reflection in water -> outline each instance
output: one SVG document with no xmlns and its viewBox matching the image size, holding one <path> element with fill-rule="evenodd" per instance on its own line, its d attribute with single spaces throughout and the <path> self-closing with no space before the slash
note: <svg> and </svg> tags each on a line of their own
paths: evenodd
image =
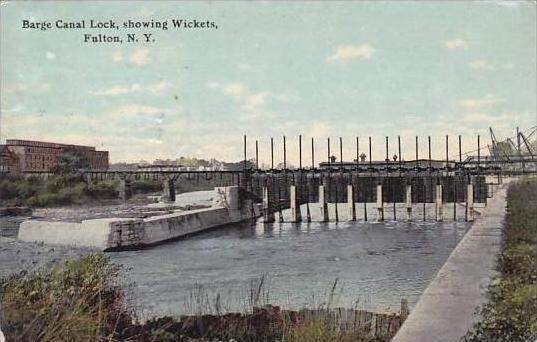
<svg viewBox="0 0 537 342">
<path fill-rule="evenodd" d="M 248 308 L 252 289 L 257 287 L 256 281 L 265 276 L 264 294 L 270 302 L 291 308 L 316 307 L 324 303 L 331 286 L 337 278 L 341 285 L 336 293 L 336 305 L 350 307 L 356 305 L 377 310 L 398 310 L 401 297 L 408 299 L 411 305 L 415 302 L 466 231 L 469 225 L 463 222 L 447 222 L 441 223 L 417 221 L 412 223 L 388 221 L 381 223 L 359 221 L 342 223 L 304 223 L 246 224 L 229 226 L 144 250 L 108 253 L 112 260 L 127 267 L 126 284 L 133 284 L 129 289 L 130 298 L 144 314 L 179 314 L 214 309 L 214 303 L 219 296 L 222 310 L 240 310 Z M 72 257 L 91 252 L 86 250 L 21 243 L 9 238 L 0 237 L 0 277 L 24 269 L 32 269 L 43 265 L 47 267 L 67 256 Z M 0 230 L 4 235 L 14 236 L 19 222 L 1 220 Z"/>
</svg>

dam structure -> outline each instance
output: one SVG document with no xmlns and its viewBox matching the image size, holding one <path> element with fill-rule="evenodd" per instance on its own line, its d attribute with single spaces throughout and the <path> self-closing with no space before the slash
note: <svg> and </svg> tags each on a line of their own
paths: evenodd
<svg viewBox="0 0 537 342">
<path fill-rule="evenodd" d="M 158 214 L 144 218 L 110 218 L 90 219 L 79 222 L 60 222 L 37 220 L 28 220 L 21 223 L 18 234 L 18 239 L 23 241 L 32 242 L 36 241 L 51 244 L 93 248 L 105 251 L 132 249 L 138 249 L 158 244 L 167 241 L 184 237 L 199 232 L 255 218 L 260 215 L 259 205 L 255 205 L 252 200 L 240 187 L 216 187 L 212 207 L 184 211 L 179 210 Z"/>
<path fill-rule="evenodd" d="M 22 223 L 18 238 L 23 240 L 86 246 L 107 250 L 143 247 L 213 228 L 262 216 L 264 222 L 298 222 L 383 221 L 474 221 L 475 207 L 483 207 L 502 183 L 503 177 L 537 174 L 537 159 L 528 143 L 528 153 L 502 157 L 492 148 L 491 157 L 481 156 L 482 145 L 477 135 L 477 156 L 469 156 L 463 161 L 461 135 L 458 140 L 458 158 L 449 157 L 449 137 L 445 136 L 445 159 L 432 159 L 431 137 L 428 137 L 428 158 L 420 158 L 418 136 L 415 143 L 415 159 L 406 161 L 402 159 L 401 140 L 397 138 L 397 154 L 389 158 L 389 140 L 386 136 L 386 153 L 384 161 L 373 160 L 371 136 L 368 145 L 369 159 L 360 149 L 359 139 L 356 137 L 356 159 L 352 162 L 344 162 L 342 138 L 339 138 L 339 160 L 331 153 L 330 137 L 327 141 L 327 155 L 325 161 L 315 165 L 315 139 L 311 139 L 311 167 L 302 165 L 302 136 L 298 137 L 298 168 L 288 168 L 286 140 L 283 136 L 283 162 L 278 168 L 274 168 L 274 143 L 272 137 L 270 143 L 271 169 L 259 168 L 259 145 L 255 140 L 255 158 L 248 159 L 246 135 L 244 137 L 244 157 L 242 170 L 195 171 L 171 169 L 119 171 L 109 170 L 84 170 L 83 177 L 89 182 L 96 180 L 117 180 L 119 197 L 125 200 L 131 197 L 131 182 L 142 179 L 159 180 L 163 185 L 162 201 L 166 203 L 175 202 L 177 185 L 197 184 L 216 189 L 217 195 L 211 208 L 174 212 L 143 218 L 100 219 L 86 220 L 79 223 L 32 220 Z M 427 215 L 432 205 L 434 216 Z"/>
</svg>

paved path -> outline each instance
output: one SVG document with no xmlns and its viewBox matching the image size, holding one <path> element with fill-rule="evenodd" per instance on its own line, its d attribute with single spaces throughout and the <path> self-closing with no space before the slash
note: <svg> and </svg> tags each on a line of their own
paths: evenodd
<svg viewBox="0 0 537 342">
<path fill-rule="evenodd" d="M 476 317 L 474 314 L 477 308 L 486 301 L 486 291 L 495 273 L 497 260 L 501 246 L 501 232 L 505 214 L 505 202 L 507 184 L 504 184 L 489 202 L 487 207 L 480 210 L 481 214 L 455 249 L 423 294 L 392 342 L 425 342 L 429 341 L 442 342 L 452 342 L 459 341 L 473 325 Z"/>
</svg>

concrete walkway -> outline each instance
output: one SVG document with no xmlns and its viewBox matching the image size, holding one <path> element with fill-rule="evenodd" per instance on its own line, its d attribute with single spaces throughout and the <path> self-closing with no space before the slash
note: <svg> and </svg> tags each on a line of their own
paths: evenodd
<svg viewBox="0 0 537 342">
<path fill-rule="evenodd" d="M 485 303 L 487 289 L 495 273 L 498 257 L 501 247 L 501 232 L 505 215 L 506 193 L 507 184 L 504 184 L 488 203 L 487 207 L 480 210 L 481 216 L 477 219 L 424 292 L 416 305 L 392 342 L 424 342 L 431 341 L 440 342 L 447 341 L 452 342 L 459 341 L 472 327 L 476 319 L 475 312 L 478 307 Z"/>
</svg>

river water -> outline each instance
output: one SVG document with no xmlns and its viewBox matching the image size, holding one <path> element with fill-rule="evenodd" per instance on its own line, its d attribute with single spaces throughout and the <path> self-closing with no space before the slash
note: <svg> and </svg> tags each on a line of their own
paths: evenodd
<svg viewBox="0 0 537 342">
<path fill-rule="evenodd" d="M 327 305 L 383 310 L 398 311 L 401 299 L 405 298 L 413 305 L 470 226 L 464 222 L 430 222 L 416 221 L 411 223 L 390 221 L 380 222 L 342 222 L 324 223 L 317 222 L 297 224 L 289 223 L 232 225 L 144 250 L 108 253 L 112 261 L 125 266 L 124 279 L 129 299 L 145 317 L 157 314 L 187 314 L 202 311 L 207 312 L 243 310 L 249 308 L 256 297 L 255 293 L 261 292 L 259 303 L 267 302 L 289 308 L 316 307 Z M 91 252 L 87 250 L 22 243 L 4 236 L 0 241 L 0 277 L 20 270 L 50 266 L 65 257 L 72 257 Z M 337 279 L 336 291 L 330 290 Z M 4 231 L 11 225 L 2 223 Z"/>
</svg>

